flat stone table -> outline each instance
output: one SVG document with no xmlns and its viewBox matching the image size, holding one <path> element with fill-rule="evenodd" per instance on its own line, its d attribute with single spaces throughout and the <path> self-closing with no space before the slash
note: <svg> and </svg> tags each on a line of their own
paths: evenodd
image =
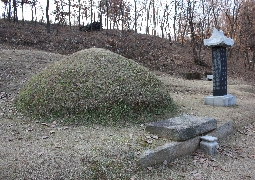
<svg viewBox="0 0 255 180">
<path fill-rule="evenodd" d="M 217 128 L 217 122 L 215 119 L 206 117 L 201 117 L 185 115 L 185 116 L 176 117 L 161 121 L 150 123 L 146 125 L 146 129 L 145 130 L 153 134 L 155 134 L 161 137 L 165 137 L 170 139 L 174 141 L 184 141 L 195 137 L 211 131 Z"/>
</svg>

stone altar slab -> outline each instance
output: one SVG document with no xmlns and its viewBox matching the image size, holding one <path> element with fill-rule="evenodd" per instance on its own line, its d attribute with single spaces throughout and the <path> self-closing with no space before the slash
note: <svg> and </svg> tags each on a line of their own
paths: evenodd
<svg viewBox="0 0 255 180">
<path fill-rule="evenodd" d="M 190 116 L 186 115 L 188 116 L 183 116 L 172 118 L 166 120 L 150 123 L 146 125 L 146 129 L 145 130 L 160 137 L 165 137 L 170 139 L 174 141 L 184 141 L 195 137 L 211 131 L 217 128 L 217 120 L 216 120 L 212 118 L 204 117 Z"/>
</svg>

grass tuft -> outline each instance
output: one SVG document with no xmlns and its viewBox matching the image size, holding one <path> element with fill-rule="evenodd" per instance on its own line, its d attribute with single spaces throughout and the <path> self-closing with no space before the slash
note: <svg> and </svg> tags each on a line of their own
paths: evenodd
<svg viewBox="0 0 255 180">
<path fill-rule="evenodd" d="M 90 48 L 92 49 L 83 50 L 73 54 L 66 58 L 51 65 L 31 79 L 20 93 L 15 102 L 18 109 L 24 113 L 30 114 L 34 117 L 47 119 L 58 118 L 66 119 L 68 121 L 94 122 L 104 124 L 111 122 L 131 121 L 138 122 L 141 117 L 146 118 L 152 115 L 160 115 L 166 112 L 170 113 L 174 113 L 176 108 L 169 94 L 161 81 L 159 80 L 151 73 L 146 68 L 139 65 L 135 62 L 124 57 L 106 50 L 97 48 Z"/>
</svg>

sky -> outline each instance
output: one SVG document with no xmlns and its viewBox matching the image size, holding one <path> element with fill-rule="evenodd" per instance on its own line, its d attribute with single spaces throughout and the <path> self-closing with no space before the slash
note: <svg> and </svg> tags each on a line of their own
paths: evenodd
<svg viewBox="0 0 255 180">
<path fill-rule="evenodd" d="M 46 0 L 39 0 L 39 6 L 36 7 L 40 7 L 42 8 L 37 8 L 37 21 L 41 20 L 43 18 L 44 21 L 46 21 L 45 15 L 46 3 L 47 3 Z M 31 20 L 32 16 L 31 6 L 29 5 L 24 5 L 24 19 L 27 20 Z M 54 1 L 55 0 L 50 0 L 50 7 L 49 12 L 52 13 L 55 8 Z M 143 26 L 141 26 L 141 30 L 139 27 L 138 32 L 143 33 L 145 33 L 145 28 L 146 30 L 145 24 L 147 23 L 143 22 Z M 18 7 L 18 19 L 21 20 L 22 18 L 22 14 L 21 7 Z M 0 3 L 0 12 L 4 12 L 4 4 L 2 3 Z M 52 14 L 50 16 L 53 23 L 55 21 L 54 17 Z M 134 4 L 134 0 L 130 0 L 129 2 L 132 6 Z M 159 28 L 157 28 L 158 36 L 161 32 L 161 29 Z M 74 23 L 78 24 L 77 19 L 73 19 L 72 22 L 73 25 L 75 20 L 76 22 Z M 140 17 L 140 22 L 146 18 L 144 17 Z M 167 2 L 164 0 L 157 0 L 165 3 Z M 160 9 L 160 6 L 164 7 L 164 5 L 160 4 L 162 5 L 155 5 L 158 6 Z M 130 10 L 134 12 L 134 8 Z M 0 14 L 1 18 L 3 18 L 2 14 Z M 90 22 L 85 22 L 85 24 L 89 23 Z M 152 23 L 150 26 L 153 27 Z M 73 1 L 77 1 L 79 0 L 75 0 Z M 95 2 L 98 0 L 94 0 Z M 81 0 L 82 3 L 83 0 Z M 140 2 L 138 1 L 137 1 L 138 3 Z M 145 15 L 146 14 L 142 15 L 145 16 Z M 69 7 L 65 7 L 67 8 Z M 67 10 L 69 9 L 65 9 Z"/>
<path fill-rule="evenodd" d="M 31 10 L 31 6 L 30 5 L 26 5 L 25 3 L 24 8 L 24 19 L 27 20 L 31 20 L 31 15 L 32 17 L 31 12 L 32 14 Z M 44 6 L 45 8 L 46 6 L 46 2 L 45 0 L 41 0 L 39 3 L 41 4 L 44 9 L 41 8 L 37 10 L 38 14 L 38 16 L 42 16 L 45 10 Z M 1 16 L 1 18 L 3 18 L 3 14 L 5 11 L 5 7 L 4 3 L 1 2 L 0 5 L 1 5 L 0 8 L 0 12 L 3 12 L 0 14 Z M 18 17 L 21 21 L 22 17 L 22 12 L 21 7 L 19 7 L 17 9 L 18 13 Z"/>
</svg>

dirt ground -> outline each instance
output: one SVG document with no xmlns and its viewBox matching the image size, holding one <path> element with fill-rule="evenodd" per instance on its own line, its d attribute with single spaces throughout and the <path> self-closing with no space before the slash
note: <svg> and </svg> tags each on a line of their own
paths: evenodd
<svg viewBox="0 0 255 180">
<path fill-rule="evenodd" d="M 180 107 L 180 114 L 187 114 L 201 116 L 208 116 L 217 119 L 219 124 L 229 121 L 233 121 L 235 130 L 232 135 L 219 142 L 220 147 L 219 152 L 216 156 L 208 157 L 198 150 L 194 154 L 179 158 L 173 162 L 165 162 L 156 167 L 141 168 L 137 165 L 136 161 L 140 154 L 146 149 L 160 145 L 170 140 L 159 138 L 154 138 L 144 131 L 144 125 L 132 125 L 124 127 L 105 127 L 98 125 L 93 125 L 88 127 L 73 125 L 66 126 L 60 121 L 52 121 L 52 123 L 45 123 L 30 119 L 16 112 L 13 106 L 13 100 L 26 81 L 32 76 L 50 63 L 61 59 L 63 55 L 56 54 L 39 51 L 23 50 L 8 50 L 0 49 L 0 66 L 1 70 L 0 79 L 0 148 L 0 179 L 134 179 L 160 179 L 164 180 L 179 179 L 255 179 L 255 110 L 255 88 L 241 79 L 228 79 L 228 92 L 237 97 L 237 105 L 232 107 L 215 107 L 203 105 L 203 97 L 212 94 L 212 82 L 204 80 L 186 80 L 168 75 L 161 72 L 155 72 L 159 79 L 163 81 L 169 89 L 174 100 Z"/>
</svg>

